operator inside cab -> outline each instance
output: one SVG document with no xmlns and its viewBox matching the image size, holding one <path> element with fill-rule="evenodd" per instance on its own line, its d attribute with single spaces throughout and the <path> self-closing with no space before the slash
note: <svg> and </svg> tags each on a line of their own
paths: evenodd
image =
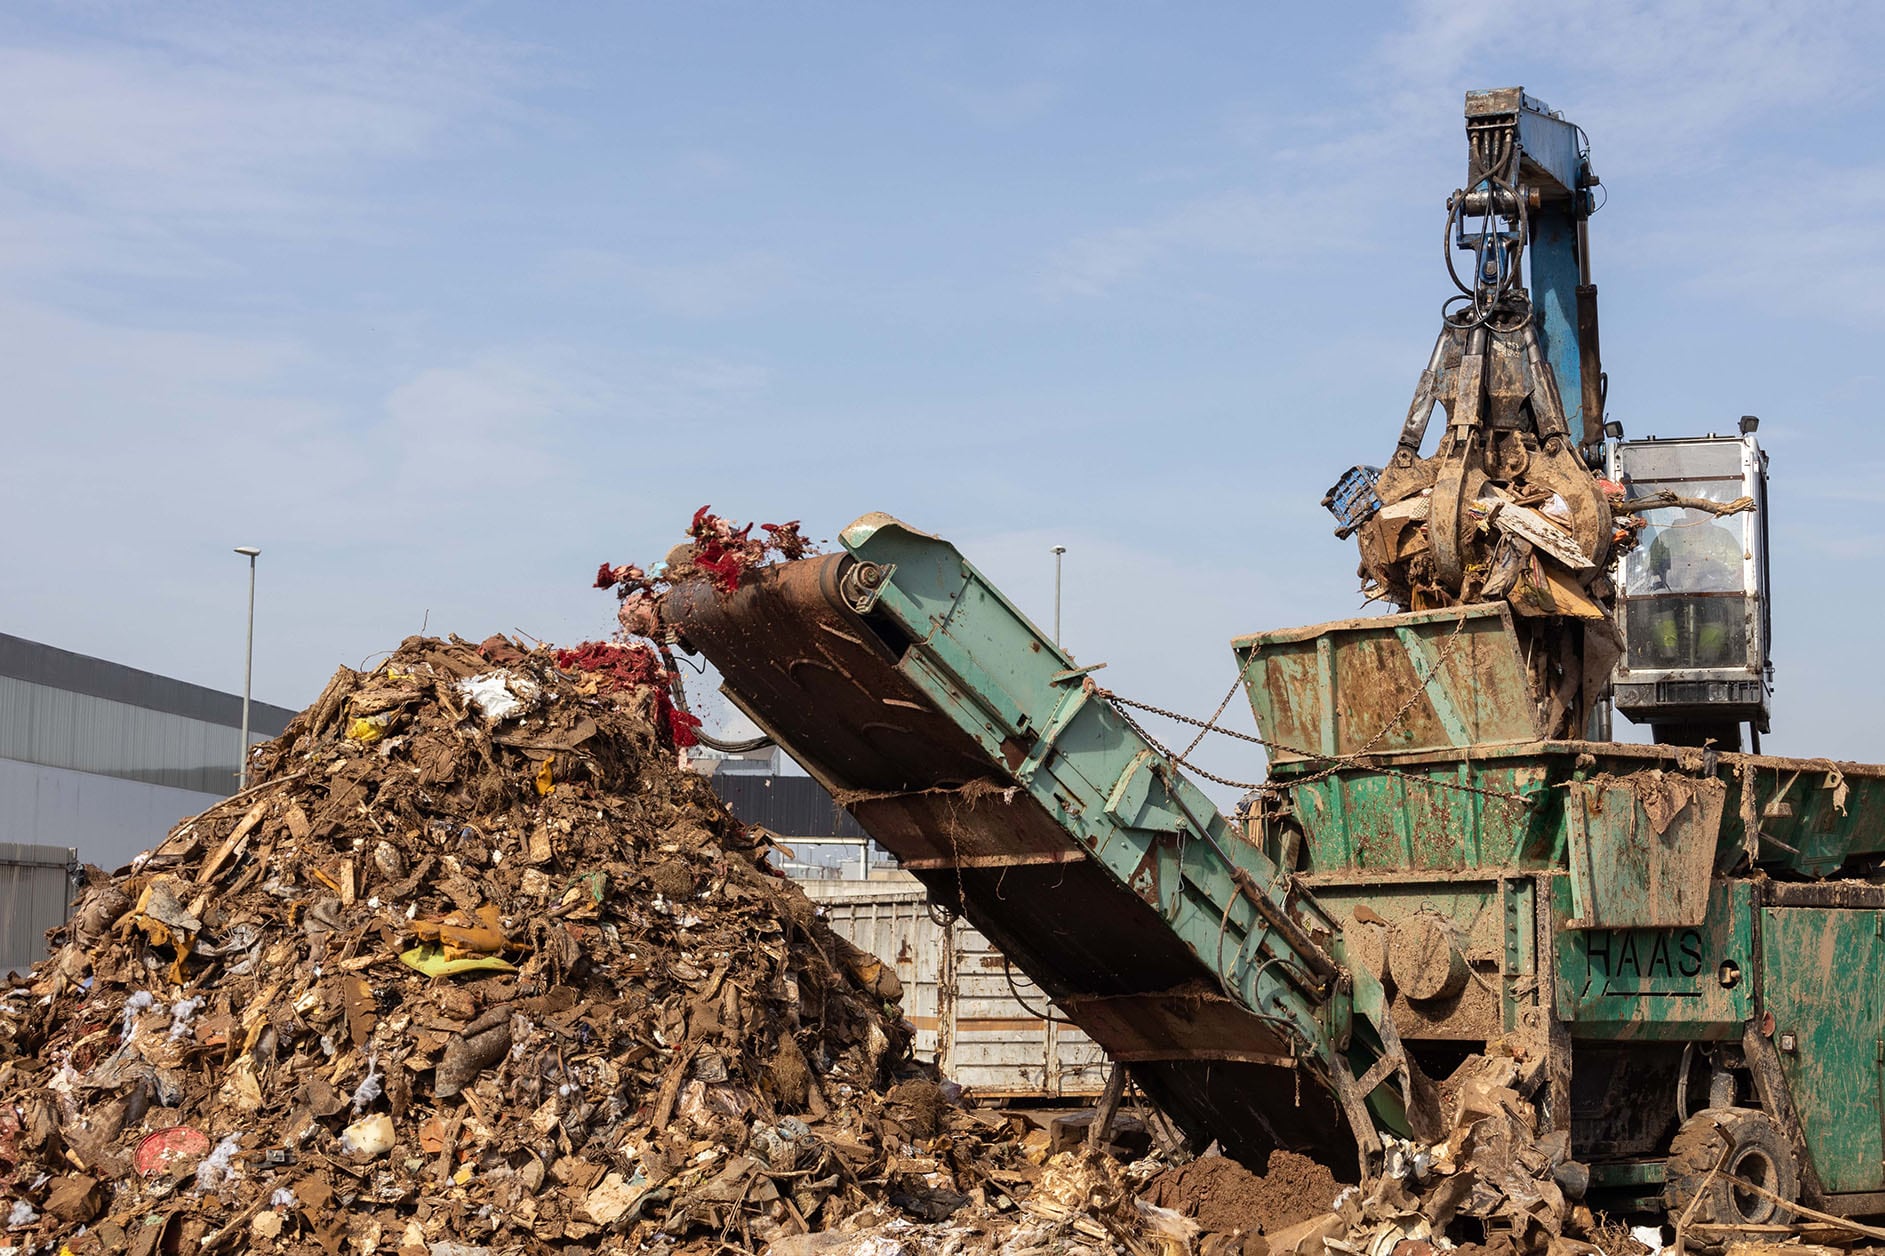
<svg viewBox="0 0 1885 1256">
<path fill-rule="evenodd" d="M 1701 511 L 1667 511 L 1679 518 L 1657 529 L 1646 550 L 1647 587 L 1631 592 L 1645 592 L 1654 600 L 1643 606 L 1650 666 L 1669 668 L 1731 668 L 1748 656 L 1742 609 L 1742 540 L 1724 523 Z M 1657 598 L 1656 594 L 1686 594 L 1677 598 Z"/>
<path fill-rule="evenodd" d="M 1700 510 L 1653 511 L 1653 516 L 1666 516 L 1646 546 L 1631 557 L 1639 568 L 1628 582 L 1636 620 L 1629 638 L 1642 651 L 1637 665 L 1666 668 L 1735 666 L 1745 660 L 1744 569 L 1745 556 L 1738 530 Z"/>
</svg>

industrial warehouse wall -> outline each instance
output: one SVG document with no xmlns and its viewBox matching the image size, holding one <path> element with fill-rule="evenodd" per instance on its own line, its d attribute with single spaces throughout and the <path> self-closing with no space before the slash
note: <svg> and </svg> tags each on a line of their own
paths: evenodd
<svg viewBox="0 0 1885 1256">
<path fill-rule="evenodd" d="M 0 632 L 0 849 L 55 851 L 60 869 L 72 849 L 80 862 L 115 870 L 156 844 L 179 819 L 199 813 L 236 788 L 241 697 Z M 46 873 L 35 855 L 16 867 L 0 901 L 0 937 L 9 949 L 0 958 L 17 965 L 39 958 L 45 929 L 63 919 L 70 900 L 63 874 Z M 260 742 L 278 733 L 293 713 L 270 704 L 253 703 L 250 738 Z"/>
<path fill-rule="evenodd" d="M 0 758 L 122 778 L 176 789 L 221 796 L 233 791 L 237 780 L 236 745 L 240 738 L 239 725 L 229 726 L 0 675 L 0 753 Z"/>
<path fill-rule="evenodd" d="M 127 865 L 135 855 L 154 846 L 180 819 L 197 814 L 225 795 L 186 790 L 0 758 L 0 843 L 77 848 L 80 861 L 111 870 Z"/>
<path fill-rule="evenodd" d="M 1000 953 L 969 924 L 932 913 L 925 890 L 905 873 L 901 881 L 800 881 L 834 931 L 893 966 L 904 987 L 903 1008 L 917 1030 L 916 1051 L 934 1061 L 945 1076 L 986 1098 L 1053 1099 L 1095 1096 L 1104 1086 L 1108 1062 L 1102 1049 L 1073 1024 L 1057 1015 L 1044 994 L 1023 973 L 1005 967 Z"/>
<path fill-rule="evenodd" d="M 64 922 L 77 886 L 76 850 L 61 847 L 0 842 L 0 972 L 22 972 L 46 954 L 46 932 Z"/>
<path fill-rule="evenodd" d="M 866 832 L 814 778 L 770 773 L 732 773 L 721 771 L 710 774 L 709 784 L 743 823 L 760 826 L 784 837 L 821 837 L 866 838 Z"/>
<path fill-rule="evenodd" d="M 0 759 L 0 972 L 22 970 L 45 956 L 45 931 L 64 920 L 76 888 L 67 884 L 67 861 L 95 864 L 109 870 L 127 865 L 135 855 L 157 844 L 177 821 L 213 805 L 222 795 L 182 790 L 77 771 Z"/>
</svg>

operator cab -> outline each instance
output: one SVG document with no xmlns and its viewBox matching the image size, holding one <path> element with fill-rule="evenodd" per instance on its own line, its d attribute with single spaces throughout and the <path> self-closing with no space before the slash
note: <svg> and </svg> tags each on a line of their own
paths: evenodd
<svg viewBox="0 0 1885 1256">
<path fill-rule="evenodd" d="M 1757 419 L 1744 417 L 1739 436 L 1617 441 L 1610 445 L 1609 474 L 1631 501 L 1662 492 L 1724 504 L 1746 496 L 1754 500 L 1753 510 L 1718 517 L 1704 510 L 1674 506 L 1645 510 L 1637 547 L 1623 557 L 1619 572 L 1619 622 L 1625 646 L 1614 674 L 1613 696 L 1616 709 L 1637 724 L 1648 724 L 1657 743 L 1698 746 L 1711 739 L 1718 750 L 1741 750 L 1741 724 L 1751 726 L 1753 750 L 1769 727 L 1772 674 L 1768 585 L 1767 458 L 1754 437 Z"/>
</svg>

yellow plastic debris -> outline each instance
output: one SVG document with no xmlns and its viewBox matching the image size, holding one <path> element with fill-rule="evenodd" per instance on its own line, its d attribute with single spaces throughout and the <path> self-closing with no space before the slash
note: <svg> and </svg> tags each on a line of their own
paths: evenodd
<svg viewBox="0 0 1885 1256">
<path fill-rule="evenodd" d="M 349 726 L 345 734 L 347 738 L 366 744 L 377 742 L 384 737 L 391 723 L 391 712 L 372 716 L 357 718 Z"/>
<path fill-rule="evenodd" d="M 508 973 L 517 971 L 515 965 L 495 955 L 482 955 L 451 957 L 443 947 L 433 945 L 421 945 L 400 953 L 399 959 L 408 966 L 428 976 L 444 977 L 476 972 Z"/>
</svg>

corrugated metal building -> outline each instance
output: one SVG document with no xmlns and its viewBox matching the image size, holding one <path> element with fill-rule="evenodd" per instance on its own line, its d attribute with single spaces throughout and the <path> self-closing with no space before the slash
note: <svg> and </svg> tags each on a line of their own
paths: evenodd
<svg viewBox="0 0 1885 1256">
<path fill-rule="evenodd" d="M 818 782 L 808 776 L 716 772 L 708 779 L 717 794 L 744 823 L 762 826 L 787 838 L 836 838 L 865 839 L 867 834 Z"/>
<path fill-rule="evenodd" d="M 241 719 L 241 697 L 6 634 L 0 634 L 0 939 L 10 948 L 17 936 L 31 939 L 32 953 L 0 952 L 0 966 L 17 966 L 38 958 L 39 934 L 62 918 L 67 902 L 65 864 L 75 860 L 115 869 L 157 842 L 177 820 L 200 811 L 236 788 Z M 251 703 L 251 741 L 264 741 L 280 732 L 294 712 L 265 703 Z"/>
<path fill-rule="evenodd" d="M 707 777 L 714 791 L 744 823 L 766 829 L 781 839 L 790 856 L 775 855 L 774 865 L 796 879 L 866 877 L 894 865 L 888 853 L 874 843 L 851 815 L 812 777 L 784 770 L 787 762 L 776 748 L 734 755 L 697 752 L 691 760 L 692 769 Z"/>
<path fill-rule="evenodd" d="M 81 869 L 75 848 L 0 842 L 0 973 L 20 972 L 44 954 L 46 932 L 64 922 L 80 883 Z"/>
</svg>

